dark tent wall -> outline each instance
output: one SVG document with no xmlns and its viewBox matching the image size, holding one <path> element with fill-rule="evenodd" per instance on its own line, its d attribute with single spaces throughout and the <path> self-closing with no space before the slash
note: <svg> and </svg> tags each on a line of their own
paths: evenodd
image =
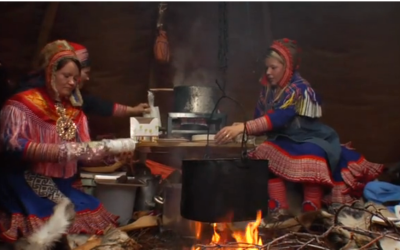
<svg viewBox="0 0 400 250">
<path fill-rule="evenodd" d="M 344 143 L 351 140 L 356 148 L 372 161 L 388 162 L 400 160 L 397 149 L 400 144 L 400 119 L 397 110 L 400 92 L 398 67 L 400 60 L 398 23 L 400 18 L 397 14 L 400 9 L 399 3 L 282 3 L 237 2 L 228 4 L 229 46 L 227 80 L 227 93 L 242 102 L 247 110 L 247 116 L 251 116 L 259 91 L 258 80 L 263 70 L 263 55 L 272 39 L 286 37 L 298 40 L 303 49 L 301 72 L 322 96 L 324 101 L 324 120 L 338 131 Z M 185 84 L 192 85 L 212 85 L 217 77 L 218 29 L 218 3 L 168 3 L 166 25 L 171 46 L 172 62 L 161 70 L 153 70 L 152 54 L 157 16 L 157 3 L 62 3 L 59 7 L 49 40 L 64 38 L 86 45 L 89 49 L 93 66 L 92 80 L 88 86 L 89 91 L 104 98 L 132 105 L 146 100 L 146 90 L 150 87 L 162 87 Z M 0 3 L 0 59 L 6 62 L 15 77 L 29 69 L 37 46 L 37 39 L 47 3 Z M 115 132 L 119 136 L 127 136 L 129 123 L 126 118 L 108 119 L 90 117 L 92 134 Z M 243 120 L 243 114 L 228 100 L 221 105 L 221 110 L 228 113 L 230 122 Z"/>
<path fill-rule="evenodd" d="M 40 26 L 46 5 L 46 3 L 10 3 L 0 2 L 0 58 L 5 64 L 9 66 L 10 73 L 15 77 L 26 71 L 30 67 L 36 47 L 37 37 L 40 31 Z"/>
<path fill-rule="evenodd" d="M 342 142 L 352 141 L 355 148 L 366 155 L 371 160 L 384 162 L 400 160 L 399 148 L 400 142 L 400 116 L 398 109 L 400 102 L 400 73 L 398 69 L 400 65 L 400 33 L 398 26 L 400 19 L 398 13 L 400 9 L 400 3 L 271 3 L 271 14 L 272 30 L 274 38 L 285 36 L 297 39 L 302 46 L 304 51 L 301 72 L 322 96 L 324 100 L 324 121 L 335 128 L 341 137 Z"/>
</svg>

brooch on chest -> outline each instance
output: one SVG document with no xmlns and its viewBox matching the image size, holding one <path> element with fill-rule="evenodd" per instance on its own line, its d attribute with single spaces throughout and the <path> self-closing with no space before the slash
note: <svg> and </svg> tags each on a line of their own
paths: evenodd
<svg viewBox="0 0 400 250">
<path fill-rule="evenodd" d="M 57 133 L 63 140 L 70 141 L 76 137 L 76 133 L 77 129 L 76 125 L 71 118 L 69 118 L 66 114 L 66 110 L 62 105 L 61 103 L 58 103 L 55 105 L 57 114 L 60 116 L 57 120 L 56 123 L 56 129 Z"/>
</svg>

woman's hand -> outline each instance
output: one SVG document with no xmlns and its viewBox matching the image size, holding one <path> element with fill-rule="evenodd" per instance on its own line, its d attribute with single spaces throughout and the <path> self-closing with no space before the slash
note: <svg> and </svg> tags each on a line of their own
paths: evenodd
<svg viewBox="0 0 400 250">
<path fill-rule="evenodd" d="M 243 123 L 239 123 L 234 125 L 225 127 L 218 132 L 215 137 L 215 142 L 218 144 L 224 144 L 234 139 L 241 133 L 244 131 L 244 125 Z"/>
<path fill-rule="evenodd" d="M 140 104 L 134 107 L 132 107 L 128 106 L 127 111 L 128 115 L 140 115 L 152 112 L 150 106 L 146 103 L 140 103 Z"/>
<path fill-rule="evenodd" d="M 137 115 L 138 114 L 150 113 L 151 111 L 150 107 L 148 103 L 142 103 L 138 104 L 138 105 L 134 107 L 134 109 Z"/>
</svg>

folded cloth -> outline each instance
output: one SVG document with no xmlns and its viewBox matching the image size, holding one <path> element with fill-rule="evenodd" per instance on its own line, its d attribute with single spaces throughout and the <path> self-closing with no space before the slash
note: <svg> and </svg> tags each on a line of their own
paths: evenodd
<svg viewBox="0 0 400 250">
<path fill-rule="evenodd" d="M 176 169 L 171 167 L 151 160 L 146 160 L 145 165 L 150 169 L 152 174 L 155 175 L 161 175 L 162 179 L 165 179 L 174 172 L 178 170 Z M 178 171 L 180 171 L 179 169 Z"/>
<path fill-rule="evenodd" d="M 385 182 L 376 181 L 372 181 L 367 184 L 364 189 L 364 197 L 369 201 L 371 201 L 379 204 L 392 203 L 398 205 L 400 205 L 400 186 Z M 389 205 L 390 206 L 386 206 L 388 210 L 394 213 L 395 213 L 395 206 Z"/>
</svg>

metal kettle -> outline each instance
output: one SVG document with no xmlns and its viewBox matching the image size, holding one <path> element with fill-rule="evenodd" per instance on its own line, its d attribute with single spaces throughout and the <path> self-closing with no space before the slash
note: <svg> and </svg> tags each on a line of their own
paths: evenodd
<svg viewBox="0 0 400 250">
<path fill-rule="evenodd" d="M 153 175 L 150 170 L 146 167 L 143 171 L 137 172 L 135 178 L 138 182 L 145 185 L 145 186 L 138 188 L 136 196 L 134 211 L 147 211 L 155 209 L 155 203 L 154 198 L 159 190 L 159 186 L 161 181 L 161 175 Z"/>
</svg>

